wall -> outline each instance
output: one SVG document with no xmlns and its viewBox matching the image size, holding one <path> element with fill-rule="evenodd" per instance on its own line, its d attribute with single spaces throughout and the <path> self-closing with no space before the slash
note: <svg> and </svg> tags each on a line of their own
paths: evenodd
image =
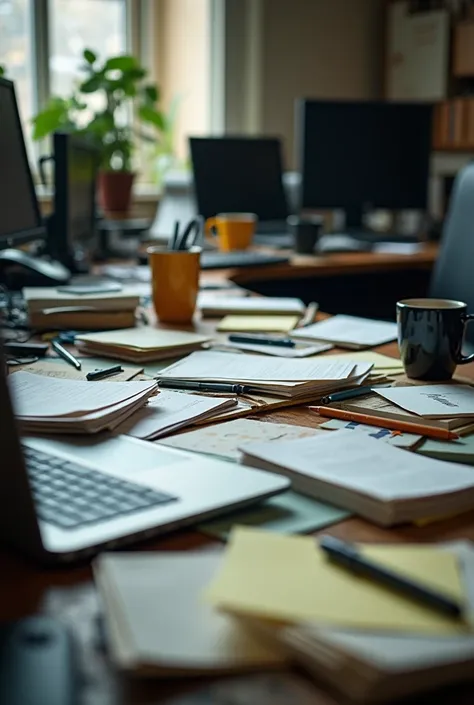
<svg viewBox="0 0 474 705">
<path fill-rule="evenodd" d="M 380 97 L 382 93 L 383 65 L 384 15 L 385 0 L 257 0 L 261 5 L 260 32 L 262 43 L 260 51 L 261 61 L 259 82 L 260 90 L 260 128 L 264 133 L 280 135 L 284 138 L 288 166 L 293 165 L 294 117 L 294 99 L 301 96 L 312 97 L 369 99 Z"/>
<path fill-rule="evenodd" d="M 187 155 L 187 136 L 207 133 L 209 129 L 210 79 L 210 0 L 161 0 L 156 6 L 160 8 L 156 18 L 156 74 L 162 90 L 164 106 L 169 106 L 174 97 L 179 96 L 179 104 L 176 131 L 178 156 L 182 158 Z"/>
</svg>

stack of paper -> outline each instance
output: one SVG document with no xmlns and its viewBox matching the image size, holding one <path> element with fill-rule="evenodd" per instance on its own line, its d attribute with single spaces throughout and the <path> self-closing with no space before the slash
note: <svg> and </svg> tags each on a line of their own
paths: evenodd
<svg viewBox="0 0 474 705">
<path fill-rule="evenodd" d="M 216 398 L 178 392 L 163 391 L 145 407 L 141 408 L 118 427 L 117 432 L 133 436 L 145 440 L 154 440 L 168 435 L 184 427 L 189 426 L 199 421 L 209 420 L 226 410 L 237 406 L 237 399 Z"/>
<path fill-rule="evenodd" d="M 217 330 L 220 332 L 241 332 L 264 333 L 286 333 L 294 329 L 298 323 L 299 317 L 292 315 L 227 315 L 218 323 Z"/>
<path fill-rule="evenodd" d="M 301 299 L 280 297 L 271 298 L 262 297 L 240 298 L 232 296 L 216 296 L 212 302 L 209 299 L 201 300 L 200 307 L 201 313 L 203 317 L 222 317 L 228 314 L 240 315 L 267 316 L 295 316 L 299 317 L 303 315 L 306 307 Z"/>
<path fill-rule="evenodd" d="M 135 310 L 141 300 L 134 290 L 124 288 L 118 292 L 90 293 L 76 294 L 64 292 L 60 289 L 39 287 L 23 289 L 23 295 L 26 303 L 31 327 L 37 329 L 64 329 L 101 330 L 113 328 L 126 328 L 135 325 Z"/>
<path fill-rule="evenodd" d="M 457 416 L 431 417 L 425 417 L 421 420 L 419 415 L 412 413 L 392 402 L 388 398 L 398 387 L 378 388 L 368 395 L 341 402 L 333 402 L 330 406 L 335 408 L 382 418 L 420 423 L 424 426 L 430 426 L 455 432 L 459 435 L 470 433 L 474 430 L 474 417 L 461 415 Z M 406 388 L 399 388 L 405 390 L 410 389 L 413 394 L 418 395 L 420 391 L 427 388 L 423 385 Z M 407 391 L 402 391 L 402 395 L 405 399 Z M 443 409 L 442 413 L 446 413 Z"/>
<path fill-rule="evenodd" d="M 344 315 L 337 315 L 322 321 L 293 331 L 292 335 L 295 339 L 314 340 L 332 343 L 340 347 L 355 349 L 360 349 L 377 346 L 395 340 L 397 336 L 397 327 L 395 323 L 379 321 Z"/>
<path fill-rule="evenodd" d="M 247 671 L 258 668 L 281 667 L 284 659 L 279 648 L 269 646 L 252 635 L 233 619 L 215 610 L 202 600 L 201 592 L 212 578 L 221 563 L 221 555 L 219 551 L 201 552 L 113 554 L 103 555 L 95 562 L 94 573 L 104 607 L 107 626 L 109 652 L 115 664 L 124 670 L 143 674 L 166 677 L 175 676 L 190 676 Z"/>
<path fill-rule="evenodd" d="M 352 511 L 378 524 L 386 526 L 413 521 L 431 516 L 444 516 L 474 509 L 474 475 L 470 469 L 458 464 L 442 462 L 401 450 L 361 433 L 355 433 L 350 430 L 340 430 L 306 439 L 278 442 L 250 444 L 242 447 L 244 464 L 266 469 L 290 477 L 293 489 Z"/>
<path fill-rule="evenodd" d="M 23 432 L 42 433 L 94 433 L 115 428 L 123 422 L 127 417 L 145 404 L 150 396 L 156 392 L 158 386 L 153 382 L 95 382 L 58 379 L 25 372 L 18 372 L 8 377 L 11 394 L 13 399 L 15 415 Z"/>
<path fill-rule="evenodd" d="M 294 360 L 267 358 L 256 355 L 247 355 L 207 351 L 194 353 L 160 372 L 160 379 L 172 380 L 173 379 L 215 382 L 230 382 L 249 386 L 252 391 L 261 392 L 294 399 L 301 397 L 305 398 L 313 392 L 315 396 L 349 386 L 356 386 L 366 380 L 372 367 L 371 363 L 339 362 L 332 362 L 331 358 Z"/>
<path fill-rule="evenodd" d="M 468 385 L 454 384 L 445 384 L 443 385 L 425 385 L 387 388 L 377 390 L 377 394 L 409 412 L 423 417 L 435 419 L 452 418 L 474 418 L 474 388 Z"/>
<path fill-rule="evenodd" d="M 210 337 L 188 332 L 158 329 L 150 327 L 136 328 L 95 333 L 81 335 L 76 338 L 76 342 L 82 351 L 94 355 L 109 357 L 136 363 L 145 363 L 186 354 L 195 350 L 202 348 L 203 344 L 209 341 Z"/>
<path fill-rule="evenodd" d="M 389 701 L 437 687 L 473 678 L 474 654 L 474 634 L 470 620 L 474 606 L 474 550 L 470 544 L 456 544 L 436 547 L 426 546 L 359 546 L 359 550 L 373 560 L 440 592 L 465 605 L 466 620 L 461 622 L 440 616 L 434 611 L 368 580 L 354 579 L 353 574 L 327 561 L 311 538 L 277 536 L 260 531 L 239 528 L 234 531 L 221 568 L 205 594 L 212 605 L 243 619 L 242 623 L 289 649 L 289 655 L 312 673 L 354 701 L 367 703 Z"/>
</svg>

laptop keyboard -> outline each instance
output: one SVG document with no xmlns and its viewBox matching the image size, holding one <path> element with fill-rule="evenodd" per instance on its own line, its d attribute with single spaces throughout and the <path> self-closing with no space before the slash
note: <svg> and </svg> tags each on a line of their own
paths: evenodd
<svg viewBox="0 0 474 705">
<path fill-rule="evenodd" d="M 22 447 L 38 518 L 63 529 L 73 529 L 115 518 L 178 500 L 178 497 L 117 478 L 63 459 L 57 456 L 24 446 Z"/>
</svg>

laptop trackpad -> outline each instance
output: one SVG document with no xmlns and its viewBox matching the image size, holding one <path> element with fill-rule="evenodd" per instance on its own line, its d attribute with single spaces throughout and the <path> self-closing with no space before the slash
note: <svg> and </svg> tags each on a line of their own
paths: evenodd
<svg viewBox="0 0 474 705">
<path fill-rule="evenodd" d="M 92 465 L 96 468 L 120 473 L 125 472 L 151 470 L 179 462 L 182 462 L 185 458 L 184 454 L 171 452 L 155 444 L 145 441 L 139 441 L 124 435 L 113 437 L 107 437 L 102 434 L 98 437 L 85 437 L 51 438 L 23 437 L 22 442 L 49 453 L 66 454 L 77 462 L 83 462 Z"/>
</svg>

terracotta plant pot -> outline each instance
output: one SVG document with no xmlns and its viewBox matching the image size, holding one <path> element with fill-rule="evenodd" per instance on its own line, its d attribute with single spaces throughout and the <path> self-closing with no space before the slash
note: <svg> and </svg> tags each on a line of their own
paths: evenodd
<svg viewBox="0 0 474 705">
<path fill-rule="evenodd" d="M 133 172 L 109 171 L 100 171 L 98 175 L 98 181 L 99 201 L 100 205 L 105 212 L 126 213 L 130 208 L 132 193 L 132 188 L 135 176 Z"/>
</svg>

